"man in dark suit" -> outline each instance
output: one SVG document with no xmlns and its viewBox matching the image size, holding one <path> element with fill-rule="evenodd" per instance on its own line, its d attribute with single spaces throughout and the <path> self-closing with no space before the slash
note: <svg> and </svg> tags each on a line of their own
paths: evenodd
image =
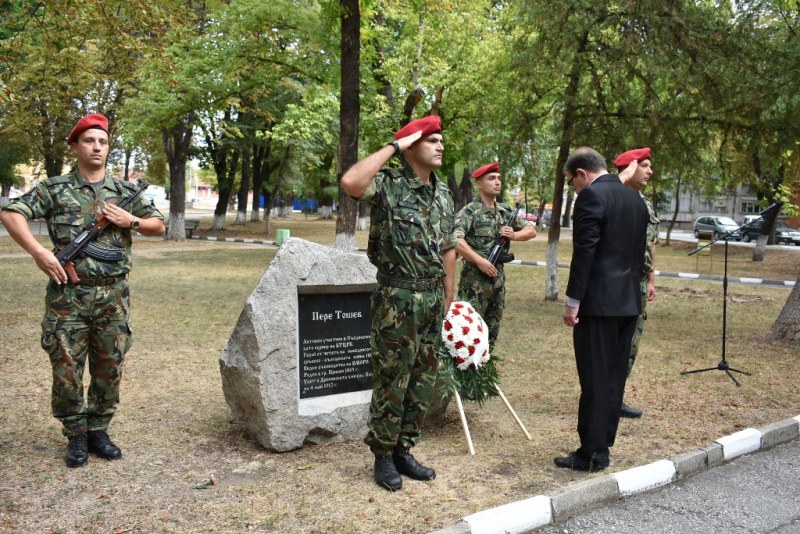
<svg viewBox="0 0 800 534">
<path fill-rule="evenodd" d="M 586 471 L 604 470 L 609 464 L 609 449 L 614 443 L 619 421 L 631 341 L 641 309 L 640 287 L 648 214 L 644 204 L 636 192 L 624 186 L 618 177 L 607 172 L 604 158 L 592 148 L 580 147 L 570 155 L 564 167 L 565 177 L 578 194 L 573 213 L 573 253 L 567 290 L 567 303 L 563 315 L 564 325 L 573 328 L 573 341 L 581 392 L 578 415 L 578 430 L 581 447 L 568 456 L 555 458 L 556 466 Z"/>
</svg>

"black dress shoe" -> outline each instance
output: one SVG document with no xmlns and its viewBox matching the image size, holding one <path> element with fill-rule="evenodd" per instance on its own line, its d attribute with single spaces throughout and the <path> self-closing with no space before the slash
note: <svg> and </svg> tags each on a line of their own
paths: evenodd
<svg viewBox="0 0 800 534">
<path fill-rule="evenodd" d="M 576 452 L 564 457 L 558 457 L 554 458 L 555 465 L 559 467 L 582 471 L 592 472 L 601 471 L 609 466 L 609 459 L 604 460 L 595 458 L 588 460 Z"/>
<path fill-rule="evenodd" d="M 392 457 L 398 472 L 411 478 L 416 480 L 429 481 L 435 479 L 436 474 L 434 470 L 419 463 L 411 454 L 408 450 L 399 445 L 395 447 Z"/>
<path fill-rule="evenodd" d="M 105 430 L 88 431 L 88 450 L 107 460 L 115 460 L 122 457 L 122 451 L 111 440 Z"/>
<path fill-rule="evenodd" d="M 388 455 L 384 456 L 376 456 L 374 464 L 374 477 L 377 484 L 391 491 L 401 490 L 402 486 L 402 479 L 391 456 Z"/>
<path fill-rule="evenodd" d="M 88 454 L 87 435 L 83 433 L 81 434 L 77 434 L 70 437 L 65 458 L 66 464 L 69 468 L 81 467 L 87 464 L 88 460 Z"/>
<path fill-rule="evenodd" d="M 622 403 L 620 415 L 621 417 L 630 418 L 638 418 L 642 416 L 642 411 L 634 407 L 629 406 L 624 403 Z"/>
</svg>

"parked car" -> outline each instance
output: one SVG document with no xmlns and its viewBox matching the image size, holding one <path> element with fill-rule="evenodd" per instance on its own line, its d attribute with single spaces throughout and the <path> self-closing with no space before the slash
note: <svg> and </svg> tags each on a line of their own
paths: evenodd
<svg viewBox="0 0 800 534">
<path fill-rule="evenodd" d="M 776 224 L 775 237 L 776 244 L 794 244 L 800 246 L 800 230 L 792 228 L 786 224 L 780 222 Z M 762 218 L 742 229 L 742 241 L 747 242 L 757 239 L 760 233 L 763 222 Z"/>
<path fill-rule="evenodd" d="M 722 235 L 734 231 L 730 236 L 737 241 L 741 240 L 741 232 L 738 230 L 739 226 L 732 218 L 721 216 L 704 216 L 697 219 L 694 224 L 694 237 L 699 238 L 701 233 L 711 234 L 715 240 Z"/>
<path fill-rule="evenodd" d="M 528 221 L 535 222 L 538 220 L 538 216 L 534 213 L 526 213 L 523 211 L 518 214 L 518 218 L 521 219 Z"/>
</svg>

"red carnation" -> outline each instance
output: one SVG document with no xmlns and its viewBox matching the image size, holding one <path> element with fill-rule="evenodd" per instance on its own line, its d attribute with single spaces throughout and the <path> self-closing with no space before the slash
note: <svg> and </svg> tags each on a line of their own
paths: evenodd
<svg viewBox="0 0 800 534">
<path fill-rule="evenodd" d="M 463 335 L 467 335 L 469 333 L 470 329 L 471 328 L 467 326 L 463 326 L 462 329 L 462 333 Z"/>
<path fill-rule="evenodd" d="M 473 344 L 478 345 L 480 344 L 480 338 L 476 338 L 473 340 Z"/>
<path fill-rule="evenodd" d="M 475 347 L 474 346 L 470 346 L 469 345 L 468 350 L 470 356 L 474 355 L 475 351 Z"/>
<path fill-rule="evenodd" d="M 461 357 L 459 357 L 455 359 L 458 364 L 463 364 L 465 361 L 465 359 Z"/>
<path fill-rule="evenodd" d="M 473 318 L 469 316 L 465 316 L 464 319 L 471 324 L 475 321 L 474 320 Z"/>
<path fill-rule="evenodd" d="M 455 308 L 459 309 L 464 307 L 464 305 L 462 303 L 458 302 L 454 304 Z"/>
<path fill-rule="evenodd" d="M 479 332 L 483 332 L 483 328 L 482 325 L 478 324 L 477 327 L 477 328 Z"/>
<path fill-rule="evenodd" d="M 448 341 L 452 342 L 454 337 L 452 333 L 450 335 L 449 333 L 447 337 Z"/>
<path fill-rule="evenodd" d="M 460 349 L 464 347 L 466 345 L 461 341 L 460 340 L 456 342 L 454 346 L 456 349 Z"/>
<path fill-rule="evenodd" d="M 446 331 L 450 331 L 452 329 L 452 325 L 449 321 L 445 320 L 444 324 L 444 328 Z"/>
</svg>

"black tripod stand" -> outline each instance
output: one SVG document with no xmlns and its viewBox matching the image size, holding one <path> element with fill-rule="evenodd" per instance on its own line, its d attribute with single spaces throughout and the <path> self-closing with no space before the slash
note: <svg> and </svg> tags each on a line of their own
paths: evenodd
<svg viewBox="0 0 800 534">
<path fill-rule="evenodd" d="M 725 371 L 737 386 L 742 386 L 731 373 L 734 372 L 750 376 L 750 373 L 732 368 L 729 365 L 726 359 L 726 339 L 727 317 L 727 295 L 728 279 L 727 275 L 728 259 L 728 238 L 736 232 L 756 223 L 758 220 L 763 221 L 763 224 L 772 223 L 783 205 L 783 202 L 775 202 L 767 208 L 760 212 L 758 218 L 727 233 L 714 239 L 705 246 L 697 248 L 689 253 L 689 255 L 695 254 L 721 240 L 725 240 L 724 266 L 723 289 L 723 318 L 722 341 L 722 356 L 721 360 L 716 367 L 686 371 L 681 372 L 681 375 L 717 370 Z"/>
<path fill-rule="evenodd" d="M 728 257 L 728 238 L 739 229 L 727 233 L 713 240 L 705 246 L 697 248 L 689 253 L 690 256 L 723 239 L 725 244 L 724 263 L 723 290 L 723 315 L 722 338 L 722 355 L 721 360 L 715 367 L 686 371 L 682 371 L 680 375 L 684 375 L 715 370 L 721 370 L 727 373 L 737 386 L 741 386 L 740 382 L 733 376 L 732 372 L 743 374 L 749 376 L 750 373 L 730 367 L 726 359 L 726 340 L 727 318 L 727 297 L 728 279 L 727 275 Z"/>
</svg>

